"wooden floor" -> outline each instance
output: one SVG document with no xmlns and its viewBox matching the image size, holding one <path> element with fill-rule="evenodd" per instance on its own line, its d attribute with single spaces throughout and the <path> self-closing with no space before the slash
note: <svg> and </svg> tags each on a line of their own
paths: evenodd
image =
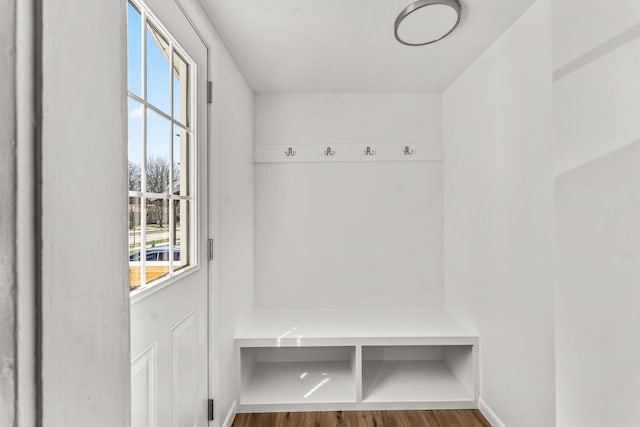
<svg viewBox="0 0 640 427">
<path fill-rule="evenodd" d="M 252 414 L 237 414 L 232 427 L 382 427 L 492 427 L 478 410 L 441 410 L 439 411 L 374 411 L 358 412 L 354 411 L 334 412 L 299 412 Z"/>
</svg>

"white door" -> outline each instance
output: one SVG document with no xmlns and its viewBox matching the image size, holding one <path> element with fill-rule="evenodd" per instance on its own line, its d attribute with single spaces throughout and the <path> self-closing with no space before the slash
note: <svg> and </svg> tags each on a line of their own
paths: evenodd
<svg viewBox="0 0 640 427">
<path fill-rule="evenodd" d="M 206 427 L 208 390 L 208 338 L 207 177 L 207 48 L 174 0 L 129 0 L 127 7 L 129 142 L 129 254 L 131 290 L 131 406 L 133 427 Z"/>
</svg>

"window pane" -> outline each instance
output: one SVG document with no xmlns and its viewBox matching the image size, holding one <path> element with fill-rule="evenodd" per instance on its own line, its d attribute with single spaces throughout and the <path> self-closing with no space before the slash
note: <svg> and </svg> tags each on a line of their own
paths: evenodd
<svg viewBox="0 0 640 427">
<path fill-rule="evenodd" d="M 176 195 L 180 195 L 185 196 L 189 195 L 189 190 L 188 186 L 189 180 L 189 173 L 188 169 L 189 161 L 189 135 L 187 131 L 178 126 L 174 126 L 173 139 L 173 193 Z"/>
<path fill-rule="evenodd" d="M 141 181 L 142 143 L 141 139 L 142 131 L 142 118 L 144 113 L 144 109 L 143 105 L 134 100 L 129 99 L 128 104 L 128 187 L 130 191 L 141 191 Z"/>
<path fill-rule="evenodd" d="M 190 226 L 193 198 L 191 192 L 193 185 L 190 169 L 192 158 L 192 135 L 185 129 L 193 125 L 192 109 L 194 64 L 186 62 L 186 55 L 169 35 L 160 31 L 151 17 L 147 17 L 143 11 L 132 3 L 127 3 L 127 87 L 131 94 L 128 101 L 128 187 L 129 193 L 128 226 L 130 289 L 144 288 L 194 263 L 193 254 L 189 253 L 194 237 L 188 234 L 195 232 Z"/>
<path fill-rule="evenodd" d="M 170 115 L 170 83 L 169 46 L 167 42 L 153 26 L 147 25 L 146 33 L 147 51 L 147 69 L 146 73 L 147 79 L 147 101 L 166 113 Z"/>
<path fill-rule="evenodd" d="M 147 283 L 167 275 L 169 271 L 168 253 L 169 249 L 169 200 L 165 199 L 147 199 L 146 208 L 147 227 L 146 232 L 146 279 Z"/>
<path fill-rule="evenodd" d="M 188 65 L 184 59 L 179 54 L 174 51 L 173 54 L 173 117 L 178 121 L 186 125 L 189 125 L 188 120 L 188 88 L 189 84 L 188 69 Z"/>
<path fill-rule="evenodd" d="M 165 193 L 169 191 L 170 176 L 169 175 L 170 137 L 171 125 L 169 121 L 163 117 L 149 109 L 148 108 L 147 119 L 147 152 L 146 191 L 156 193 Z"/>
<path fill-rule="evenodd" d="M 174 252 L 173 257 L 174 261 L 173 266 L 174 271 L 176 271 L 188 265 L 189 265 L 189 246 L 188 242 L 189 224 L 189 202 L 185 200 L 173 200 L 174 208 L 174 234 L 173 238 L 174 242 Z"/>
<path fill-rule="evenodd" d="M 141 61 L 142 57 L 141 50 L 141 15 L 130 2 L 128 3 L 127 22 L 127 34 L 128 82 L 128 90 L 133 93 L 141 97 L 142 93 L 141 89 L 142 85 L 141 81 L 142 75 Z"/>
<path fill-rule="evenodd" d="M 128 231 L 129 253 L 130 287 L 131 291 L 132 290 L 140 286 L 141 272 L 140 254 L 141 246 L 141 230 L 140 226 L 141 210 L 140 198 L 134 197 L 129 197 L 128 216 Z"/>
</svg>

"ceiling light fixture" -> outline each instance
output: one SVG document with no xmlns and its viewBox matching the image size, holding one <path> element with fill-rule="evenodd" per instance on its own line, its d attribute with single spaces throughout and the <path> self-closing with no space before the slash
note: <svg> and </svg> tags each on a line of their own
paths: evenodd
<svg viewBox="0 0 640 427">
<path fill-rule="evenodd" d="M 396 39 L 401 43 L 410 46 L 421 46 L 430 44 L 439 41 L 446 37 L 456 28 L 460 21 L 461 15 L 461 6 L 459 0 L 418 0 L 405 8 L 396 19 L 394 29 Z"/>
</svg>

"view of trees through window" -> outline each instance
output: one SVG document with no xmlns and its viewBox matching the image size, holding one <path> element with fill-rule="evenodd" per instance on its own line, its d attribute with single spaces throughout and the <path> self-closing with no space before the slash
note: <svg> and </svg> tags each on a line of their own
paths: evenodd
<svg viewBox="0 0 640 427">
<path fill-rule="evenodd" d="M 159 279 L 171 276 L 190 264 L 189 244 L 193 231 L 190 218 L 193 209 L 192 176 L 189 169 L 194 153 L 190 146 L 193 134 L 193 121 L 191 115 L 191 75 L 193 68 L 186 54 L 166 32 L 159 30 L 160 26 L 141 5 L 128 2 L 128 61 L 128 176 L 129 206 L 128 210 L 130 283 L 131 290 L 149 286 Z"/>
</svg>

